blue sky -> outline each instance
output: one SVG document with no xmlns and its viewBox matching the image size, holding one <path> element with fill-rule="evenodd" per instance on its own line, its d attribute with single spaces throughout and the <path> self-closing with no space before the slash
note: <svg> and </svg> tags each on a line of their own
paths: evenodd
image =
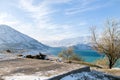
<svg viewBox="0 0 120 80">
<path fill-rule="evenodd" d="M 103 27 L 103 23 L 104 23 L 106 19 L 111 18 L 115 18 L 120 19 L 120 0 L 0 0 L 0 24 L 5 24 L 10 26 L 17 30 L 34 38 L 40 41 L 59 40 L 67 38 L 70 38 L 82 36 L 86 36 L 90 34 L 89 31 L 89 27 L 93 26 L 94 24 L 100 31 Z"/>
</svg>

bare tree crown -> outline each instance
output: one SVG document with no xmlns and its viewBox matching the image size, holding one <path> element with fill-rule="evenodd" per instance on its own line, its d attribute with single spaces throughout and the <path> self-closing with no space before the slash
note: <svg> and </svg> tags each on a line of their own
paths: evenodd
<svg viewBox="0 0 120 80">
<path fill-rule="evenodd" d="M 115 20 L 109 20 L 107 21 L 106 21 L 104 30 L 102 32 L 99 36 L 99 37 L 95 34 L 97 34 L 96 29 L 97 28 L 93 27 L 91 29 L 91 35 L 92 33 L 91 37 L 93 46 L 94 49 L 101 53 L 104 53 L 108 58 L 110 63 L 111 62 L 113 66 L 114 64 L 120 57 L 120 22 L 119 22 Z"/>
</svg>

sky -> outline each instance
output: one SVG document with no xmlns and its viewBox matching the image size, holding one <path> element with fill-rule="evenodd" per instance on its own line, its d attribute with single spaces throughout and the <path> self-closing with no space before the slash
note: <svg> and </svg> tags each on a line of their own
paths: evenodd
<svg viewBox="0 0 120 80">
<path fill-rule="evenodd" d="M 0 0 L 0 24 L 4 24 L 10 26 L 15 29 L 39 41 L 45 41 L 60 40 L 69 38 L 73 38 L 82 36 L 86 36 L 90 35 L 90 33 L 89 28 L 92 26 L 96 26 L 98 30 L 102 30 L 105 20 L 109 18 L 115 18 L 120 19 L 120 0 Z"/>
</svg>

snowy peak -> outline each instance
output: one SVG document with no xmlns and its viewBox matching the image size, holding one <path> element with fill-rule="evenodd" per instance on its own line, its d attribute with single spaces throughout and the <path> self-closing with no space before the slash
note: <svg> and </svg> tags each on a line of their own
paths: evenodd
<svg viewBox="0 0 120 80">
<path fill-rule="evenodd" d="M 35 49 L 44 50 L 49 48 L 49 47 L 45 45 L 30 37 L 26 35 L 21 33 L 18 31 L 6 25 L 0 25 L 0 49 L 10 49 L 8 48 L 17 49 Z"/>
<path fill-rule="evenodd" d="M 20 43 L 20 42 L 32 40 L 32 39 L 25 35 L 21 33 L 6 25 L 0 25 L 0 44 L 5 43 Z"/>
<path fill-rule="evenodd" d="M 43 41 L 43 43 L 48 45 L 51 46 L 56 47 L 60 47 L 65 46 L 63 47 L 73 46 L 79 44 L 89 44 L 90 42 L 90 37 L 88 36 L 83 37 L 85 36 L 81 37 L 79 37 L 73 38 L 65 39 L 58 41 Z"/>
</svg>

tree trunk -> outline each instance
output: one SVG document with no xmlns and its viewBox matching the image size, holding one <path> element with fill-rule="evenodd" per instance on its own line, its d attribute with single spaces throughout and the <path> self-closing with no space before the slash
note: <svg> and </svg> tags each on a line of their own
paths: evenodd
<svg viewBox="0 0 120 80">
<path fill-rule="evenodd" d="M 109 69 L 113 68 L 112 67 L 112 65 L 110 61 L 109 63 Z"/>
<path fill-rule="evenodd" d="M 109 60 L 109 69 L 111 69 L 113 67 L 114 63 L 112 60 Z"/>
</svg>

